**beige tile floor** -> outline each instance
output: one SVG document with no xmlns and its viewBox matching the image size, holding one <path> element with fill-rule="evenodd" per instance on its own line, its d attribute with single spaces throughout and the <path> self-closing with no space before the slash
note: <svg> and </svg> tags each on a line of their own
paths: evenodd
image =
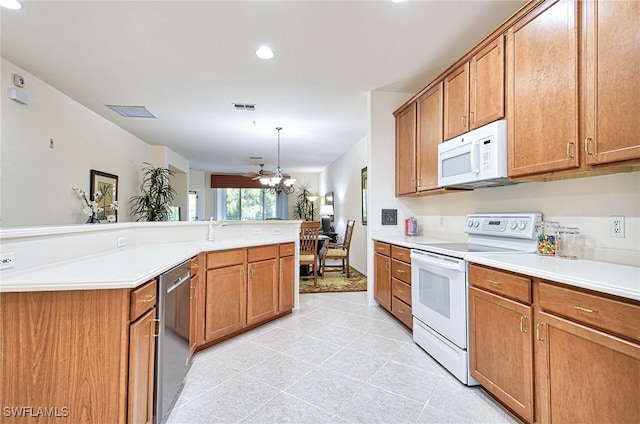
<svg viewBox="0 0 640 424">
<path fill-rule="evenodd" d="M 412 341 L 411 333 L 381 308 L 367 306 L 365 292 L 302 294 L 300 310 L 196 354 L 183 391 L 169 418 L 169 423 L 406 423 L 515 423 L 520 422 L 479 388 L 470 388 L 461 384 Z"/>
</svg>

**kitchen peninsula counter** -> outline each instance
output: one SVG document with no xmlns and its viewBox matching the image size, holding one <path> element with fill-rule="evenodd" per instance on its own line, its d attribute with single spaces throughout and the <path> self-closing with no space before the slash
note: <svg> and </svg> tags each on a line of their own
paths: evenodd
<svg viewBox="0 0 640 424">
<path fill-rule="evenodd" d="M 182 242 L 129 246 L 115 250 L 66 260 L 21 271 L 7 277 L 3 277 L 0 282 L 0 292 L 54 291 L 134 288 L 202 252 L 206 252 L 273 244 L 294 242 L 296 238 L 286 237 L 280 237 L 267 240 L 244 240 L 206 241 Z"/>
</svg>

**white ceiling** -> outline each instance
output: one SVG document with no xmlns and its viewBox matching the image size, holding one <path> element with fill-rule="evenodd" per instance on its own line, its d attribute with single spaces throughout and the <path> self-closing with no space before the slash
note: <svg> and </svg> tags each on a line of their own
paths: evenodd
<svg viewBox="0 0 640 424">
<path fill-rule="evenodd" d="M 367 134 L 367 91 L 382 90 L 415 93 L 522 6 L 526 0 L 466 1 L 411 1 L 396 4 L 386 0 L 371 1 L 26 1 L 21 11 L 1 11 L 2 56 L 148 143 L 165 145 L 190 161 L 191 168 L 217 172 L 244 172 L 258 170 L 257 163 L 264 162 L 266 170 L 275 168 L 277 144 L 276 126 L 281 126 L 281 163 L 284 171 L 298 173 L 319 172 Z M 104 104 L 145 105 L 158 119 L 122 118 Z M 254 52 L 261 44 L 269 44 L 277 55 L 269 61 L 258 59 Z M 231 105 L 235 102 L 256 104 L 256 112 L 236 111 Z M 251 160 L 250 156 L 262 156 L 264 160 Z"/>
</svg>

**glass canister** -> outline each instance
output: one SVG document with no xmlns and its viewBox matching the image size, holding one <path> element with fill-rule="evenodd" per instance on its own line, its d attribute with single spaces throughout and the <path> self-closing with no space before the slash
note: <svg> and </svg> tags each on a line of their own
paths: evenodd
<svg viewBox="0 0 640 424">
<path fill-rule="evenodd" d="M 555 221 L 543 221 L 536 225 L 537 235 L 537 246 L 536 253 L 545 256 L 554 256 L 556 253 L 556 243 L 557 231 L 560 227 L 559 222 Z"/>
<path fill-rule="evenodd" d="M 581 255 L 580 251 L 581 249 L 581 241 L 579 228 L 575 227 L 559 227 L 556 233 L 556 256 L 560 258 L 569 259 L 578 259 Z"/>
</svg>

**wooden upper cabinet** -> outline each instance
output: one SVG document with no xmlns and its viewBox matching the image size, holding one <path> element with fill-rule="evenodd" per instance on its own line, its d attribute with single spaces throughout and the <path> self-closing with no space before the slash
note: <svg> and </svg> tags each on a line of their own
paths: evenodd
<svg viewBox="0 0 640 424">
<path fill-rule="evenodd" d="M 417 173 L 417 191 L 423 191 L 438 188 L 438 146 L 443 140 L 443 98 L 442 81 L 420 97 L 417 101 L 417 132 L 416 149 L 417 163 L 416 167 Z"/>
<path fill-rule="evenodd" d="M 640 2 L 636 0 L 624 1 L 604 1 L 586 0 L 584 4 L 585 25 L 583 38 L 585 43 L 584 61 L 585 131 L 584 149 L 586 154 L 586 162 L 591 165 L 608 163 L 640 158 L 640 120 L 637 115 L 640 108 L 640 35 Z"/>
<path fill-rule="evenodd" d="M 396 196 L 415 193 L 416 188 L 416 104 L 414 101 L 396 115 Z"/>
<path fill-rule="evenodd" d="M 547 0 L 509 29 L 507 43 L 507 108 L 509 155 L 509 176 L 516 176 L 575 168 L 579 166 L 578 99 L 578 75 L 577 66 L 578 50 L 576 3 L 572 0 Z"/>
<path fill-rule="evenodd" d="M 505 89 L 505 66 L 504 35 L 501 35 L 474 55 L 470 62 L 470 79 L 469 130 L 474 129 L 503 118 L 505 114 Z"/>
<path fill-rule="evenodd" d="M 469 111 L 469 62 L 466 62 L 454 70 L 444 79 L 444 139 L 447 140 L 469 131 L 468 115 Z"/>
</svg>

